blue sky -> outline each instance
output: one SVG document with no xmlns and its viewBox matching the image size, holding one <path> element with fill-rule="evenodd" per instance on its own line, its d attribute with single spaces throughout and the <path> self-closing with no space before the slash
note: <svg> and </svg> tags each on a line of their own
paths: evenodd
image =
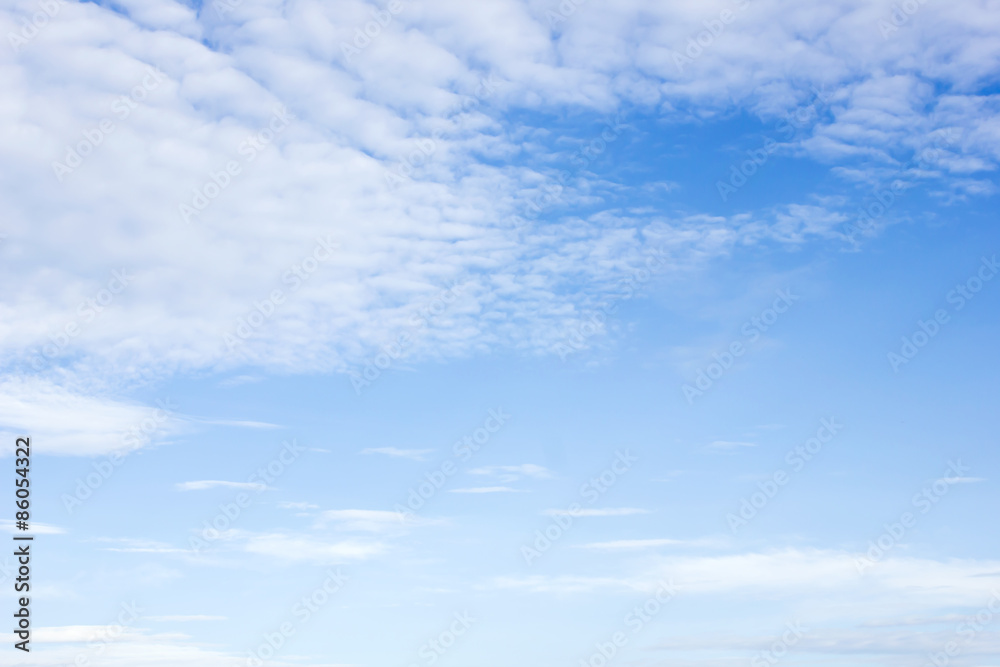
<svg viewBox="0 0 1000 667">
<path fill-rule="evenodd" d="M 75 3 L 14 2 L 0 12 L 10 47 L 3 52 L 0 267 L 7 289 L 0 298 L 0 450 L 9 465 L 15 435 L 33 436 L 35 649 L 28 658 L 5 649 L 2 665 L 204 665 L 681 665 L 943 665 L 996 667 L 1000 658 L 1000 545 L 989 514 L 997 502 L 997 309 L 998 16 L 989 3 L 781 2 L 658 3 L 418 2 Z M 373 20 L 371 42 L 353 40 Z"/>
</svg>

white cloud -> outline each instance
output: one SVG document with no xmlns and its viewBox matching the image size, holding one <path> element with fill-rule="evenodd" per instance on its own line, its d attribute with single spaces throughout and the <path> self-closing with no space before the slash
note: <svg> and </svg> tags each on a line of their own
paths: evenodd
<svg viewBox="0 0 1000 667">
<path fill-rule="evenodd" d="M 225 379 L 219 382 L 219 386 L 224 387 L 234 387 L 254 383 L 261 381 L 262 377 L 244 374 Z"/>
<path fill-rule="evenodd" d="M 201 480 L 197 481 L 184 482 L 175 484 L 178 491 L 187 491 L 206 490 L 220 487 L 258 491 L 265 489 L 266 485 L 261 483 L 241 482 L 214 480 Z"/>
<path fill-rule="evenodd" d="M 101 625 L 75 625 L 71 626 L 39 627 L 35 629 L 33 639 L 40 642 L 60 644 L 65 643 L 79 643 L 108 639 L 109 627 Z M 140 631 L 123 625 L 122 634 L 116 641 L 127 641 L 141 635 Z"/>
<path fill-rule="evenodd" d="M 830 91 L 829 101 L 783 149 L 873 176 L 930 142 L 933 133 L 953 127 L 960 138 L 925 169 L 900 174 L 905 181 L 975 189 L 968 174 L 995 169 L 1000 152 L 996 99 L 976 93 L 991 80 L 999 19 L 976 1 L 922 9 L 912 28 L 881 39 L 876 20 L 888 10 L 879 2 L 846 2 L 793 11 L 777 0 L 758 0 L 693 62 L 680 71 L 672 58 L 718 8 L 642 1 L 583 8 L 553 33 L 541 9 L 511 0 L 470 7 L 413 0 L 414 9 L 388 27 L 356 61 L 346 62 L 338 46 L 369 15 L 361 1 L 331 8 L 310 0 L 284 12 L 240 8 L 227 21 L 170 2 L 122 13 L 94 3 L 67 4 L 1 75 L 7 100 L 0 117 L 11 138 L 0 150 L 0 202 L 7 213 L 0 277 L 11 288 L 0 297 L 0 360 L 73 366 L 77 371 L 127 376 L 250 365 L 321 372 L 355 367 L 414 321 L 447 283 L 465 285 L 460 299 L 417 330 L 410 357 L 462 354 L 498 345 L 549 353 L 656 233 L 670 230 L 675 270 L 766 239 L 791 244 L 836 237 L 845 212 L 792 201 L 741 217 L 638 215 L 617 229 L 611 216 L 575 221 L 559 203 L 546 211 L 547 224 L 514 232 L 512 223 L 545 180 L 528 162 L 566 157 L 565 147 L 521 139 L 537 129 L 502 121 L 504 111 L 573 108 L 611 114 L 618 108 L 663 109 L 667 123 L 711 119 L 737 106 L 770 121 L 811 101 L 811 86 Z M 231 159 L 241 160 L 242 172 L 188 225 L 177 210 Z M 51 167 L 106 116 L 116 129 L 60 184 Z M 238 152 L 242 141 L 266 125 L 279 101 L 297 118 L 250 162 Z M 384 174 L 436 131 L 433 151 L 397 189 L 388 192 Z M 283 278 L 328 236 L 341 244 L 338 253 L 299 284 Z M 115 99 L 141 85 L 151 64 L 166 74 L 125 119 L 113 112 Z M 111 266 L 133 278 L 96 317 L 84 305 L 107 288 Z M 582 171 L 565 186 L 564 199 L 600 201 L 602 185 Z M 233 354 L 222 339 L 260 309 L 271 314 Z M 20 0 L 0 13 L 0 29 L 15 30 L 31 2 Z M 489 73 L 502 83 L 487 97 L 475 89 Z M 43 350 L 69 326 L 74 333 L 51 356 Z M 277 288 L 287 297 L 273 312 L 263 301 Z"/>
<path fill-rule="evenodd" d="M 673 482 L 678 478 L 689 473 L 685 470 L 673 470 L 662 473 L 663 476 L 651 479 L 651 481 L 660 482 Z"/>
<path fill-rule="evenodd" d="M 629 584 L 618 577 L 601 577 L 562 575 L 549 577 L 541 575 L 533 575 L 518 577 L 495 577 L 488 586 L 503 589 L 523 589 L 538 593 L 554 593 L 558 594 L 577 593 L 589 593 L 606 589 L 619 592 L 630 590 Z"/>
<path fill-rule="evenodd" d="M 318 509 L 320 506 L 306 502 L 301 502 L 281 501 L 277 503 L 277 507 L 284 509 L 297 509 L 301 510 Z"/>
<path fill-rule="evenodd" d="M 212 425 L 231 426 L 236 427 L 258 429 L 275 429 L 282 428 L 280 425 L 264 422 L 241 420 L 214 420 L 198 419 L 197 422 Z"/>
<path fill-rule="evenodd" d="M 986 481 L 986 478 L 974 477 L 957 476 L 955 477 L 945 477 L 935 481 L 943 481 L 948 484 L 961 484 L 976 483 Z"/>
<path fill-rule="evenodd" d="M 552 516 L 595 517 L 626 516 L 649 513 L 649 510 L 638 508 L 629 508 L 580 508 L 575 510 L 565 509 L 548 509 L 542 512 L 543 515 Z"/>
<path fill-rule="evenodd" d="M 537 164 L 560 165 L 574 149 L 512 119 L 545 114 L 609 114 L 626 107 L 669 124 L 703 123 L 748 111 L 768 123 L 810 103 L 814 85 L 831 96 L 780 152 L 831 166 L 835 176 L 871 186 L 895 177 L 944 199 L 988 195 L 1000 153 L 1000 98 L 982 92 L 995 81 L 1000 16 L 988 2 L 926 3 L 910 25 L 883 40 L 876 24 L 890 2 L 859 0 L 816 4 L 758 0 L 693 62 L 680 69 L 673 58 L 719 9 L 719 4 L 640 1 L 584 4 L 567 23 L 551 30 L 543 14 L 551 5 L 498 0 L 470 3 L 418 1 L 355 61 L 346 63 L 338 45 L 370 17 L 368 2 L 243 3 L 227 20 L 169 0 L 122 0 L 116 4 L 60 3 L 60 13 L 16 56 L 0 55 L 4 103 L 0 107 L 0 203 L 5 213 L 0 265 L 0 361 L 6 369 L 39 366 L 47 379 L 27 379 L 11 371 L 0 382 L 0 429 L 6 453 L 14 434 L 31 433 L 41 454 L 98 455 L 145 445 L 178 427 L 168 420 L 126 442 L 125 433 L 155 419 L 155 409 L 119 399 L 137 381 L 193 371 L 225 374 L 240 365 L 314 373 L 360 367 L 402 330 L 415 335 L 409 359 L 487 352 L 496 346 L 550 354 L 648 246 L 668 249 L 671 272 L 685 271 L 744 246 L 837 240 L 851 207 L 808 197 L 734 215 L 619 210 L 608 193 L 633 187 L 575 172 L 542 224 L 514 230 L 514 221 L 548 181 Z M 538 591 L 647 590 L 653 581 L 673 573 L 689 594 L 747 593 L 749 598 L 803 599 L 803 592 L 849 618 L 868 604 L 926 609 L 941 604 L 979 605 L 981 589 L 997 584 L 998 563 L 886 558 L 864 578 L 855 576 L 851 553 L 787 550 L 711 557 L 668 557 L 642 576 L 533 578 L 502 583 Z M 232 537 L 229 545 L 278 560 L 328 562 L 373 557 L 388 548 L 380 542 L 273 533 Z M 138 633 L 101 656 L 108 665 L 216 665 L 246 662 L 189 642 Z M 266 124 L 279 101 L 298 117 L 250 163 L 237 151 L 246 137 Z M 105 117 L 117 127 L 62 183 L 51 167 Z M 188 225 L 177 211 L 233 158 L 243 171 Z M 387 512 L 338 509 L 323 519 L 339 529 L 378 532 L 394 526 Z M 142 82 L 152 64 L 167 75 L 124 120 L 115 116 L 115 99 Z M 387 190 L 384 175 L 436 131 L 433 151 L 397 189 Z M 337 240 L 340 249 L 299 284 L 284 279 L 314 252 L 318 238 Z M 14 31 L 38 8 L 34 0 L 15 0 L 0 10 L 0 34 Z M 947 129 L 957 138 L 920 169 L 903 164 Z M 504 83 L 475 109 L 461 110 L 481 78 L 491 74 Z M 256 313 L 265 320 L 233 354 L 223 341 Z M 444 286 L 463 286 L 441 315 L 421 320 Z M 163 543 L 124 542 L 111 548 L 152 553 L 183 552 Z M 77 648 L 39 656 L 41 665 L 71 664 Z M 607 549 L 646 548 L 649 539 L 588 544 Z M 586 509 L 576 516 L 622 516 L 644 509 Z M 567 202 L 598 204 L 603 213 L 577 216 Z M 111 270 L 132 276 L 124 290 L 110 292 Z M 838 648 L 864 648 L 846 631 L 833 637 Z M 497 486 L 454 490 L 478 494 L 515 491 Z M 54 630 L 52 637 L 85 637 L 74 628 Z M 280 307 L 264 301 L 276 288 L 284 291 Z M 717 449 L 741 449 L 750 443 L 726 443 Z M 99 312 L 90 302 L 109 296 Z"/>
<path fill-rule="evenodd" d="M 742 448 L 753 447 L 757 446 L 756 443 L 739 441 L 725 441 L 717 440 L 705 445 L 706 449 L 725 451 L 737 450 Z"/>
<path fill-rule="evenodd" d="M 102 550 L 125 553 L 173 554 L 187 555 L 191 555 L 191 551 L 188 549 L 176 547 L 166 543 L 153 540 L 130 538 L 95 538 L 93 541 L 100 543 L 112 544 L 117 546 L 102 547 Z"/>
<path fill-rule="evenodd" d="M 525 492 L 506 486 L 486 486 L 482 487 L 472 487 L 453 489 L 449 490 L 450 493 L 471 494 L 507 493 L 520 493 Z"/>
<path fill-rule="evenodd" d="M 30 529 L 26 534 L 61 534 L 66 532 L 63 528 L 47 524 L 30 521 Z M 17 534 L 25 534 L 25 532 L 17 529 L 14 521 L 4 519 L 0 521 L 0 530 Z"/>
<path fill-rule="evenodd" d="M 620 540 L 590 543 L 578 546 L 580 548 L 615 551 L 615 550 L 637 550 L 667 546 L 677 546 L 690 547 L 718 545 L 720 541 L 710 540 L 683 540 L 664 538 L 655 538 L 653 539 L 640 539 Z"/>
<path fill-rule="evenodd" d="M 360 454 L 381 454 L 397 458 L 405 458 L 417 461 L 421 461 L 426 460 L 426 455 L 434 451 L 431 449 L 401 449 L 393 447 L 382 447 L 380 448 L 367 448 L 362 450 Z"/>
<path fill-rule="evenodd" d="M 323 564 L 337 564 L 357 560 L 365 560 L 384 553 L 387 548 L 385 544 L 378 542 L 355 540 L 328 541 L 313 537 L 278 533 L 249 536 L 243 547 L 247 552 L 291 562 L 307 561 Z"/>
<path fill-rule="evenodd" d="M 351 510 L 328 510 L 321 512 L 317 521 L 317 526 L 324 526 L 330 523 L 335 523 L 339 529 L 372 532 L 382 532 L 400 528 L 404 520 L 404 514 L 394 511 L 349 509 Z M 406 524 L 414 526 L 415 520 L 409 520 Z"/>
<path fill-rule="evenodd" d="M 750 552 L 722 555 L 660 555 L 640 572 L 625 576 L 577 576 L 573 575 L 508 577 L 496 581 L 495 585 L 507 588 L 524 588 L 540 592 L 561 590 L 581 592 L 610 589 L 642 594 L 654 592 L 661 581 L 672 580 L 682 596 L 736 595 L 765 596 L 774 601 L 792 601 L 823 618 L 838 618 L 855 624 L 864 619 L 917 613 L 947 607 L 960 606 L 978 609 L 988 602 L 991 589 L 1000 590 L 1000 562 L 987 560 L 953 559 L 946 561 L 919 558 L 887 557 L 859 576 L 855 561 L 864 555 L 835 550 L 785 548 L 766 552 Z"/>
<path fill-rule="evenodd" d="M 14 438 L 30 434 L 34 452 L 49 454 L 94 456 L 111 452 L 132 450 L 176 430 L 179 425 L 167 409 L 148 407 L 107 398 L 87 388 L 72 389 L 49 380 L 36 377 L 10 376 L 0 379 L 0 439 L 3 452 L 13 451 Z"/>
<path fill-rule="evenodd" d="M 98 656 L 102 664 L 114 667 L 159 667 L 182 664 L 192 667 L 238 667 L 245 665 L 246 657 L 217 650 L 193 642 L 187 635 L 176 633 L 151 633 L 147 630 L 127 627 L 111 641 L 101 641 L 102 637 L 112 637 L 107 626 L 44 626 L 34 629 L 32 639 L 40 643 L 49 645 L 32 658 L 32 664 L 41 667 L 57 667 L 74 663 L 81 657 L 93 662 Z M 15 641 L 12 633 L 3 633 L 0 637 L 9 646 Z"/>
<path fill-rule="evenodd" d="M 551 472 L 543 466 L 532 464 L 520 464 L 522 465 L 489 466 L 472 469 L 467 472 L 470 474 L 496 477 L 501 483 L 508 483 L 520 480 L 524 477 L 536 479 L 546 479 L 552 476 Z"/>
<path fill-rule="evenodd" d="M 870 629 L 823 627 L 802 623 L 798 628 L 807 631 L 795 642 L 794 649 L 800 660 L 807 660 L 806 656 L 823 655 L 829 660 L 833 656 L 842 656 L 860 663 L 860 656 L 878 656 L 884 661 L 893 660 L 897 664 L 906 664 L 912 661 L 912 656 L 942 653 L 943 647 L 956 639 L 953 625 L 946 630 L 899 630 L 884 632 L 874 632 Z M 780 626 L 773 637 L 766 634 L 741 636 L 714 634 L 673 639 L 657 643 L 650 650 L 659 651 L 723 650 L 745 652 L 767 650 L 786 629 Z M 994 656 L 1000 649 L 1000 640 L 987 634 L 963 649 L 962 654 L 966 656 Z"/>
</svg>

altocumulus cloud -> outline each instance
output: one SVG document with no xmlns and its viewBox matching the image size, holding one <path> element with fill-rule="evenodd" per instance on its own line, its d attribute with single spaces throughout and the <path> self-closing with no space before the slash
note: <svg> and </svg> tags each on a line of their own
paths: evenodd
<svg viewBox="0 0 1000 667">
<path fill-rule="evenodd" d="M 673 56 L 721 7 L 654 2 L 589 3 L 552 31 L 543 8 L 513 0 L 488 5 L 412 0 L 363 52 L 347 60 L 339 46 L 370 18 L 369 5 L 353 0 L 334 5 L 306 0 L 283 9 L 244 1 L 223 14 L 167 0 L 144 3 L 64 3 L 27 42 L 3 52 L 1 124 L 9 130 L 0 148 L 0 200 L 6 217 L 0 260 L 0 362 L 8 369 L 79 318 L 79 306 L 104 289 L 111 267 L 128 273 L 130 284 L 44 362 L 69 403 L 89 400 L 95 393 L 72 382 L 83 369 L 113 386 L 131 379 L 248 366 L 295 371 L 343 371 L 409 327 L 421 304 L 451 284 L 464 284 L 462 297 L 415 335 L 409 357 L 458 355 L 496 346 L 549 354 L 651 247 L 669 247 L 675 271 L 724 255 L 741 244 L 835 242 L 844 215 L 835 202 L 792 201 L 733 216 L 616 210 L 576 215 L 563 203 L 545 209 L 545 225 L 515 223 L 549 177 L 538 165 L 566 158 L 557 140 L 521 141 L 537 134 L 522 111 L 548 113 L 571 109 L 601 117 L 625 109 L 679 123 L 692 121 L 691 108 L 710 116 L 737 106 L 766 121 L 778 119 L 827 90 L 828 111 L 786 149 L 837 166 L 844 179 L 877 181 L 946 128 L 957 137 L 927 165 L 891 176 L 957 196 L 988 193 L 1000 148 L 1000 101 L 985 91 L 1000 53 L 1000 16 L 974 0 L 924 7 L 887 40 L 877 33 L 884 3 L 841 0 L 825 5 L 822 23 L 810 12 L 790 12 L 779 0 L 758 0 L 693 62 L 679 70 Z M 226 349 L 222 336 L 282 288 L 286 297 L 235 356 Z M 317 238 L 336 238 L 340 252 L 291 292 L 284 280 L 310 254 Z M 177 208 L 222 171 L 227 183 L 189 225 L 178 222 Z M 38 8 L 31 0 L 15 0 L 0 10 L 0 34 L 18 33 Z M 385 188 L 385 171 L 425 146 L 430 136 L 435 148 L 396 189 Z M 562 203 L 603 192 L 598 177 L 580 169 L 562 187 Z M 58 451 L 96 452 L 98 435 L 60 433 Z M 135 408 L 99 399 L 107 433 L 130 419 Z M 83 161 L 60 182 L 51 166 L 84 149 Z M 279 104 L 291 114 L 282 132 L 263 136 Z M 484 80 L 499 82 L 487 98 L 475 98 Z M 113 116 L 124 95 L 130 102 L 127 118 Z M 112 130 L 94 133 L 108 117 L 117 119 Z M 0 422 L 18 428 L 8 408 Z"/>
</svg>

